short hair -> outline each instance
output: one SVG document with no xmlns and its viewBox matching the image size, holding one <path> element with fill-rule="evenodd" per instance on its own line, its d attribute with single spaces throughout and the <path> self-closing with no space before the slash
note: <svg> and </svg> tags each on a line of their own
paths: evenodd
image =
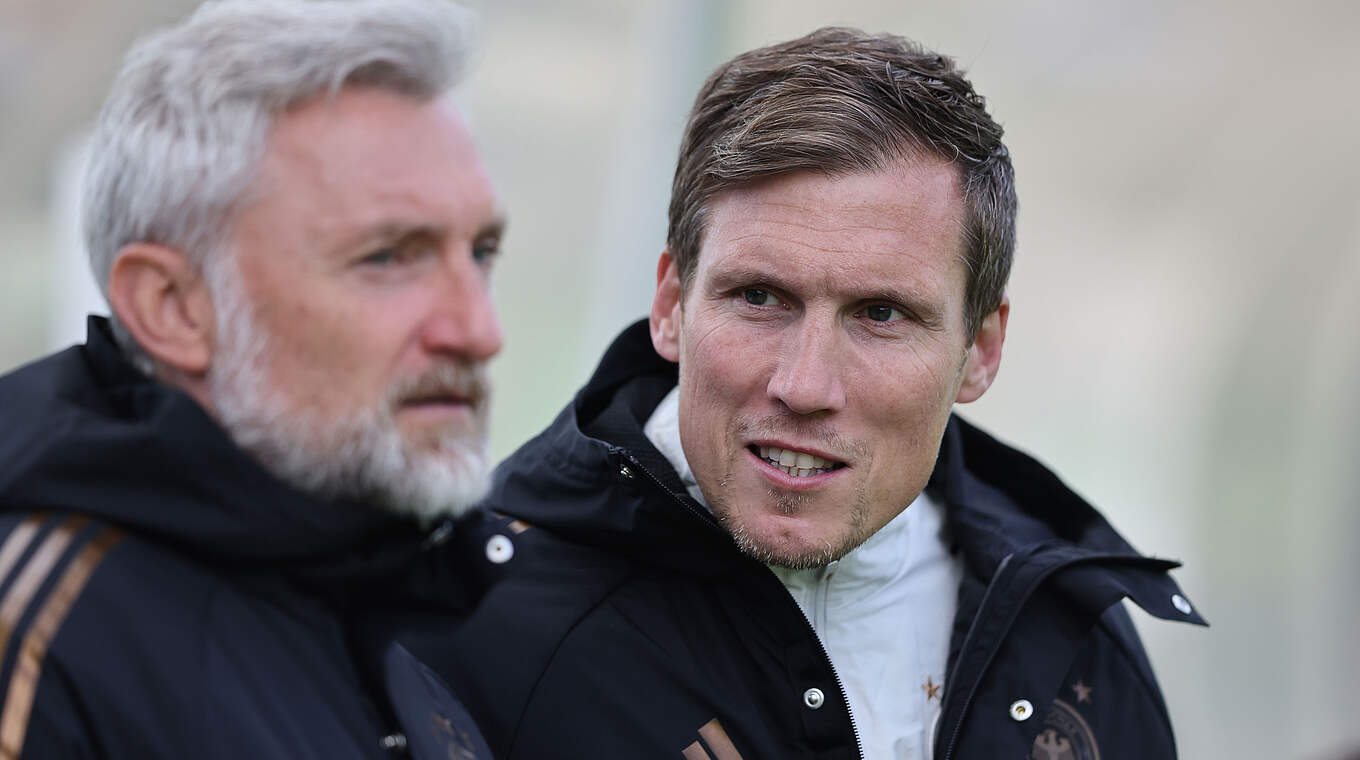
<svg viewBox="0 0 1360 760">
<path fill-rule="evenodd" d="M 98 118 L 93 137 L 82 202 L 84 235 L 93 273 L 106 297 L 109 273 L 119 249 L 133 242 L 150 242 L 182 250 L 201 271 L 210 269 L 263 159 L 267 135 L 277 116 L 293 106 L 351 85 L 383 89 L 422 101 L 437 98 L 456 84 L 466 64 L 472 39 L 472 19 L 466 11 L 443 0 L 217 0 L 204 3 L 185 21 L 144 38 L 130 49 Z M 146 372 L 151 360 L 130 338 L 114 314 L 114 332 L 125 353 Z"/>
<path fill-rule="evenodd" d="M 1010 154 L 1001 139 L 1003 131 L 953 60 L 896 35 L 871 35 L 855 29 L 828 27 L 791 41 L 745 52 L 719 67 L 700 88 L 682 140 L 669 209 L 668 246 L 686 290 L 695 273 L 711 205 L 722 191 L 773 176 L 805 169 L 834 175 L 882 170 L 896 162 L 932 155 L 958 168 L 964 207 L 964 263 L 969 268 L 964 317 L 970 338 L 976 335 L 984 318 L 1001 305 L 1013 257 L 1017 203 Z"/>
</svg>

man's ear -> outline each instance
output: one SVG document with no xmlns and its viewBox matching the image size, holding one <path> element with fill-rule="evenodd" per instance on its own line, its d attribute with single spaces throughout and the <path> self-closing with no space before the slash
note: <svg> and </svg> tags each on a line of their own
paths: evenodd
<svg viewBox="0 0 1360 760">
<path fill-rule="evenodd" d="M 657 266 L 657 285 L 650 313 L 650 328 L 653 345 L 658 354 L 669 361 L 678 362 L 680 354 L 679 339 L 680 332 L 682 292 L 678 269 L 667 247 L 660 255 Z"/>
<path fill-rule="evenodd" d="M 176 372 L 191 377 L 202 377 L 210 367 L 214 348 L 214 311 L 206 283 L 196 268 L 183 253 L 167 247 L 148 243 L 131 243 L 118 252 L 109 275 L 107 293 L 113 311 L 138 345 L 159 363 Z"/>
<path fill-rule="evenodd" d="M 973 344 L 969 347 L 963 372 L 963 380 L 956 398 L 957 403 L 968 403 L 981 397 L 994 380 L 999 368 L 1006 331 L 1009 309 L 1009 296 L 1005 295 L 997 310 L 985 317 Z"/>
</svg>

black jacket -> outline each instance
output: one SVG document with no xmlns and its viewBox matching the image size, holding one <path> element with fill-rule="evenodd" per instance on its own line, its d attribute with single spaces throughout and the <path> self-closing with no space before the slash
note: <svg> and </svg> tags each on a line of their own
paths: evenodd
<svg viewBox="0 0 1360 760">
<path fill-rule="evenodd" d="M 241 452 L 190 397 L 139 375 L 120 357 L 102 320 L 91 320 L 90 341 L 0 378 L 0 728 L 0 756 L 32 758 L 304 758 L 485 757 L 487 751 L 462 708 L 438 678 L 393 641 L 397 630 L 445 629 L 465 603 L 452 557 L 474 556 L 446 542 L 436 547 L 414 523 L 353 504 L 319 503 L 279 483 Z"/>
<path fill-rule="evenodd" d="M 411 643 L 424 660 L 455 683 L 497 757 L 519 760 L 559 758 L 711 758 L 720 759 L 856 758 L 861 750 L 836 675 L 812 628 L 773 573 L 740 553 L 707 511 L 687 495 L 673 470 L 641 432 L 647 418 L 676 381 L 675 366 L 655 356 L 645 322 L 630 327 L 609 349 L 594 377 L 551 426 L 500 466 L 488 508 L 520 519 L 514 567 L 452 638 Z M 956 418 L 950 421 L 929 490 L 946 506 L 950 531 L 965 562 L 935 753 L 936 758 L 1046 758 L 1170 758 L 1175 754 L 1170 722 L 1142 647 L 1120 600 L 1130 598 L 1157 617 L 1201 623 L 1166 572 L 1176 563 L 1140 556 L 1094 510 L 1035 462 Z M 826 696 L 814 710 L 803 695 L 814 687 Z"/>
</svg>

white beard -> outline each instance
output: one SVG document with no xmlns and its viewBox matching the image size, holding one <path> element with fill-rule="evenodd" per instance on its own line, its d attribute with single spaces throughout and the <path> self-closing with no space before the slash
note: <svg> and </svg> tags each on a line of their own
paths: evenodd
<svg viewBox="0 0 1360 760">
<path fill-rule="evenodd" d="M 331 417 L 307 403 L 306 397 L 270 382 L 268 375 L 270 348 L 267 332 L 258 325 L 229 254 L 221 264 L 209 267 L 208 282 L 216 308 L 218 350 L 208 377 L 210 398 L 220 423 L 237 445 L 254 456 L 265 469 L 295 488 L 324 500 L 351 499 L 426 522 L 463 513 L 484 496 L 489 484 L 490 460 L 487 442 L 488 384 L 485 365 L 445 362 L 418 376 L 398 379 L 378 405 Z M 476 399 L 472 425 L 451 425 L 430 434 L 421 447 L 403 437 L 393 414 L 400 400 L 416 392 L 455 388 L 462 396 Z"/>
</svg>

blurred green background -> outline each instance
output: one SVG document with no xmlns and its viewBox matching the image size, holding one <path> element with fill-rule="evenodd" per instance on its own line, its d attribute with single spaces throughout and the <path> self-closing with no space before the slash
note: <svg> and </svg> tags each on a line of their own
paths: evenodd
<svg viewBox="0 0 1360 760">
<path fill-rule="evenodd" d="M 615 332 L 648 308 L 679 131 L 698 84 L 715 64 L 737 52 L 834 23 L 905 34 L 960 59 L 1006 129 L 1017 169 L 1022 209 L 1009 338 L 999 382 L 964 415 L 1053 465 L 1145 552 L 1185 560 L 1178 579 L 1215 627 L 1205 630 L 1156 622 L 1135 612 L 1169 701 L 1184 758 L 1334 758 L 1360 747 L 1360 552 L 1360 511 L 1354 508 L 1360 484 L 1360 327 L 1353 296 L 1360 287 L 1360 47 L 1360 3 L 1346 1 L 1169 0 L 842 0 L 836 4 L 798 0 L 477 0 L 484 27 L 479 64 L 460 94 L 512 218 L 495 288 L 508 346 L 496 363 L 495 451 L 500 458 L 538 430 L 569 400 Z M 184 15 L 189 0 L 0 0 L 0 371 L 81 338 L 85 310 L 101 308 L 76 237 L 73 203 L 81 145 L 122 52 L 138 33 Z"/>
</svg>

